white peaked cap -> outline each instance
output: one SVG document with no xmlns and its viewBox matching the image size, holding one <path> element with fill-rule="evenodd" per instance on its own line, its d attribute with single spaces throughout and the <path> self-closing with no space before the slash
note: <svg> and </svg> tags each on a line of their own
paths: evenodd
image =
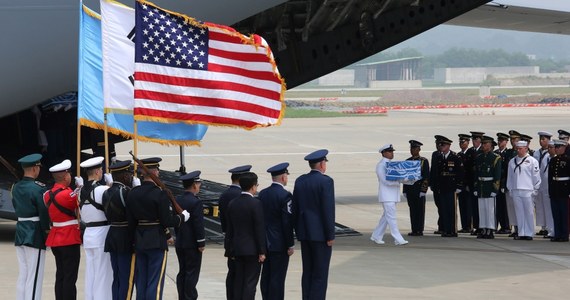
<svg viewBox="0 0 570 300">
<path fill-rule="evenodd" d="M 72 165 L 70 160 L 68 159 L 67 159 L 62 162 L 56 165 L 53 166 L 48 170 L 52 173 L 60 172 L 65 171 L 71 168 Z"/>
<path fill-rule="evenodd" d="M 516 144 L 517 147 L 526 147 L 528 146 L 528 142 L 524 141 L 518 141 Z"/>
<path fill-rule="evenodd" d="M 104 157 L 100 156 L 96 157 L 94 157 L 86 160 L 80 163 L 80 167 L 85 168 L 89 168 L 96 167 L 102 165 L 102 163 L 104 159 Z"/>
</svg>

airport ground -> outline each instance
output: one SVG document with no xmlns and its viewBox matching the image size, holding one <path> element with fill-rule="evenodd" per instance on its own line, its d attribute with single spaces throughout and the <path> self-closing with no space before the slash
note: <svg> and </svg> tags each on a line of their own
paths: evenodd
<svg viewBox="0 0 570 300">
<path fill-rule="evenodd" d="M 201 170 L 203 178 L 229 184 L 229 169 L 240 164 L 253 164 L 253 169 L 260 177 L 260 188 L 270 185 L 270 178 L 265 169 L 284 160 L 291 164 L 288 188 L 292 190 L 295 178 L 308 171 L 308 167 L 302 156 L 317 149 L 326 148 L 330 150 L 327 173 L 335 180 L 336 204 L 336 221 L 357 230 L 363 235 L 337 238 L 334 246 L 329 278 L 328 299 L 565 299 L 570 289 L 570 243 L 553 243 L 539 237 L 531 241 L 516 241 L 500 235 L 495 240 L 481 240 L 468 235 L 461 235 L 457 238 L 443 238 L 432 234 L 436 223 L 437 213 L 429 192 L 426 207 L 426 234 L 422 237 L 405 237 L 411 242 L 404 246 L 395 246 L 388 231 L 385 236 L 386 245 L 376 245 L 369 240 L 370 234 L 376 225 L 381 212 L 377 199 L 377 180 L 374 171 L 380 156 L 377 149 L 384 144 L 392 143 L 396 149 L 395 160 L 402 160 L 408 158 L 408 139 L 415 139 L 425 143 L 421 153 L 428 158 L 434 149 L 433 134 L 442 134 L 456 141 L 458 133 L 467 133 L 471 130 L 485 132 L 490 135 L 514 129 L 533 136 L 540 130 L 555 132 L 560 128 L 569 129 L 568 121 L 569 107 L 542 108 L 456 109 L 392 111 L 383 116 L 298 119 L 284 119 L 281 125 L 249 131 L 227 128 L 210 128 L 200 147 L 187 147 L 185 151 L 186 170 Z M 226 263 L 221 244 L 209 242 L 204 255 L 198 291 L 201 299 L 224 299 Z M 14 299 L 18 267 L 13 243 L 14 221 L 0 222 L 0 293 L 7 299 Z M 161 156 L 164 160 L 160 168 L 172 170 L 179 168 L 179 148 L 139 143 L 139 157 Z M 291 259 L 286 285 L 286 299 L 301 299 L 301 259 L 299 247 Z M 163 299 L 176 299 L 175 277 L 178 270 L 175 252 L 170 249 Z M 52 253 L 48 251 L 43 289 L 43 299 L 53 299 L 55 265 Z M 407 204 L 403 202 L 397 206 L 399 228 L 405 235 L 410 229 Z M 127 159 L 133 142 L 118 144 L 119 159 Z M 82 261 L 78 283 L 78 300 L 83 298 L 84 262 Z M 530 146 L 536 148 L 539 142 L 535 141 Z M 455 142 L 451 149 L 458 150 Z"/>
</svg>

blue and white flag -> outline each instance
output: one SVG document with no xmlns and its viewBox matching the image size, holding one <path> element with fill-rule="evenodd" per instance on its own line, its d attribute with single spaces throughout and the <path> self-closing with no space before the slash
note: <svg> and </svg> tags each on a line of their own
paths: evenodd
<svg viewBox="0 0 570 300">
<path fill-rule="evenodd" d="M 421 179 L 421 161 L 417 160 L 407 160 L 405 161 L 390 161 L 387 165 L 386 180 L 397 181 L 408 184 L 412 184 L 416 181 Z"/>
</svg>

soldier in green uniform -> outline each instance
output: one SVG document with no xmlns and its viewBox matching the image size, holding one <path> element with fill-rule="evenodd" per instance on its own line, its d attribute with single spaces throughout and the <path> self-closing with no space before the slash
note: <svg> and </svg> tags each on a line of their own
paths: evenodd
<svg viewBox="0 0 570 300">
<path fill-rule="evenodd" d="M 45 259 L 46 248 L 45 243 L 50 222 L 46 207 L 43 201 L 43 195 L 47 188 L 42 182 L 35 181 L 40 173 L 42 154 L 32 154 L 21 158 L 19 162 L 24 171 L 24 175 L 21 181 L 15 184 L 12 190 L 12 201 L 15 212 L 18 219 L 16 226 L 15 241 L 16 251 L 19 267 L 19 274 L 17 282 L 17 299 L 40 299 L 42 294 L 42 287 Z"/>
<path fill-rule="evenodd" d="M 417 160 L 421 161 L 421 176 L 422 178 L 411 185 L 403 184 L 403 192 L 406 197 L 410 212 L 411 227 L 412 231 L 407 235 L 412 236 L 423 236 L 423 233 L 425 221 L 425 203 L 426 201 L 425 196 L 428 188 L 429 170 L 429 161 L 424 157 L 420 156 L 420 148 L 423 144 L 414 140 L 410 140 L 410 152 L 412 156 L 406 160 Z"/>
<path fill-rule="evenodd" d="M 473 179 L 474 185 L 473 195 L 478 197 L 479 221 L 479 231 L 478 238 L 493 239 L 494 235 L 493 232 L 496 228 L 495 219 L 495 198 L 500 188 L 501 172 L 502 165 L 500 156 L 492 152 L 492 148 L 493 138 L 488 136 L 481 137 L 482 145 L 482 152 L 475 158 Z"/>
</svg>

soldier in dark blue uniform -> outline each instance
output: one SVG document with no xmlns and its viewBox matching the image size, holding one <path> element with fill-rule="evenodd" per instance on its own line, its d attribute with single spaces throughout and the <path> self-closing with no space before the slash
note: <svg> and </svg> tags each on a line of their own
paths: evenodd
<svg viewBox="0 0 570 300">
<path fill-rule="evenodd" d="M 128 230 L 128 225 L 126 207 L 126 202 L 131 186 L 136 186 L 140 185 L 140 180 L 133 177 L 133 168 L 130 160 L 124 161 L 117 161 L 108 168 L 113 178 L 113 185 L 103 193 L 102 202 L 106 217 L 110 224 L 109 231 L 106 238 L 104 251 L 109 252 L 113 271 L 113 277 L 112 292 L 113 300 L 126 299 L 131 299 L 133 291 L 134 279 L 135 274 L 134 270 L 135 256 L 133 242 L 132 230 Z"/>
<path fill-rule="evenodd" d="M 288 169 L 289 163 L 282 163 L 272 167 L 267 170 L 271 175 L 272 179 L 272 185 L 261 191 L 258 196 L 263 206 L 264 216 L 266 228 L 267 246 L 267 257 L 263 265 L 260 286 L 263 299 L 270 300 L 275 300 L 284 299 L 285 280 L 290 257 L 294 252 L 294 241 L 291 206 L 292 194 L 283 187 L 287 185 L 289 172 Z"/>
<path fill-rule="evenodd" d="M 42 154 L 32 154 L 21 158 L 19 162 L 24 171 L 23 179 L 15 184 L 12 190 L 12 203 L 18 220 L 16 224 L 15 241 L 16 250 L 19 266 L 19 274 L 16 289 L 19 299 L 41 299 L 45 259 L 46 247 L 45 243 L 50 224 L 50 220 L 47 209 L 43 202 L 43 194 L 47 189 L 43 183 L 35 180 L 40 174 Z"/>
<path fill-rule="evenodd" d="M 137 299 L 162 299 L 166 265 L 166 256 L 168 249 L 167 240 L 172 238 L 168 230 L 169 227 L 177 227 L 190 218 L 189 212 L 184 211 L 178 215 L 173 213 L 167 193 L 157 186 L 148 174 L 143 174 L 144 178 L 141 186 L 134 188 L 129 192 L 126 203 L 129 227 L 135 227 L 134 237 L 136 256 L 136 266 L 137 274 L 136 279 Z M 159 166 L 160 158 L 149 158 L 141 160 L 144 164 L 155 176 L 159 177 Z"/>
<path fill-rule="evenodd" d="M 241 195 L 241 188 L 239 185 L 239 179 L 242 174 L 249 172 L 252 166 L 250 165 L 242 165 L 228 170 L 231 175 L 231 179 L 232 183 L 227 190 L 222 193 L 219 200 L 219 214 L 222 231 L 225 235 L 227 229 L 226 214 L 227 208 L 231 200 L 235 199 Z M 229 246 L 226 238 L 224 241 L 225 255 L 227 259 L 228 272 L 226 278 L 226 296 L 228 300 L 234 299 L 233 292 L 233 283 L 235 274 L 234 265 L 233 267 L 234 260 L 229 253 Z"/>
<path fill-rule="evenodd" d="M 441 154 L 432 166 L 430 174 L 430 185 L 434 193 L 440 200 L 440 204 L 442 233 L 441 237 L 457 237 L 456 226 L 456 217 L 455 213 L 456 209 L 456 193 L 460 193 L 464 188 L 463 183 L 464 172 L 462 162 L 456 154 L 450 150 L 451 140 L 443 136 L 440 142 L 440 146 Z"/>
<path fill-rule="evenodd" d="M 294 190 L 292 203 L 294 220 L 294 226 L 297 237 L 301 244 L 303 272 L 302 277 L 302 300 L 313 300 L 326 299 L 326 294 L 329 268 L 335 236 L 335 207 L 334 184 L 333 179 L 324 174 L 326 171 L 328 150 L 323 149 L 311 153 L 304 157 L 311 169 L 310 173 L 302 175 L 296 180 Z"/>
<path fill-rule="evenodd" d="M 441 156 L 440 145 L 440 140 L 444 137 L 440 135 L 435 135 L 434 138 L 435 138 L 435 142 L 436 150 L 432 152 L 431 159 L 431 164 L 432 166 L 436 164 L 439 160 Z M 440 204 L 439 195 L 433 194 L 434 199 L 434 203 L 436 206 L 438 214 L 437 226 L 437 230 L 433 232 L 435 233 L 433 234 L 440 234 L 442 233 L 441 226 L 441 215 Z M 431 177 L 431 168 L 430 170 L 430 179 Z M 429 182 L 431 189 L 431 182 Z"/>
<path fill-rule="evenodd" d="M 177 197 L 177 201 L 181 208 L 189 212 L 192 217 L 189 222 L 187 222 L 175 229 L 176 237 L 175 247 L 179 265 L 179 270 L 176 279 L 179 300 L 198 299 L 198 293 L 196 287 L 199 277 L 202 259 L 202 254 L 205 248 L 205 236 L 203 210 L 203 205 L 201 200 L 197 198 L 201 185 L 200 171 L 194 171 L 180 177 L 185 190 L 184 194 Z"/>
<path fill-rule="evenodd" d="M 419 160 L 421 163 L 421 180 L 416 181 L 413 185 L 403 185 L 403 192 L 406 197 L 410 212 L 411 232 L 407 234 L 410 236 L 423 236 L 423 233 L 425 221 L 425 197 L 429 184 L 429 161 L 424 157 L 420 156 L 420 152 L 422 143 L 414 140 L 410 140 L 410 152 L 412 156 L 406 160 Z"/>
<path fill-rule="evenodd" d="M 457 231 L 460 233 L 470 233 L 472 229 L 472 221 L 473 217 L 472 208 L 472 198 L 470 190 L 471 190 L 473 181 L 472 177 L 473 163 L 472 154 L 473 150 L 468 146 L 471 139 L 471 135 L 465 134 L 458 134 L 460 150 L 457 155 L 461 160 L 464 166 L 465 174 L 465 183 L 466 188 L 457 195 L 458 197 L 461 225 L 461 230 Z"/>
<path fill-rule="evenodd" d="M 570 194 L 570 159 L 566 154 L 567 142 L 562 140 L 554 140 L 555 150 L 557 155 L 549 160 L 549 174 L 548 178 L 549 184 L 549 192 L 554 223 L 554 236 L 550 241 L 557 242 L 569 242 L 568 211 L 568 197 Z"/>
<path fill-rule="evenodd" d="M 504 133 L 497 133 L 498 148 L 493 152 L 501 157 L 501 178 L 498 192 L 496 198 L 496 215 L 497 223 L 499 226 L 499 230 L 495 233 L 500 234 L 511 234 L 508 215 L 507 210 L 506 196 L 505 194 L 507 170 L 508 168 L 508 160 L 506 159 L 507 151 L 507 144 L 509 139 L 509 135 Z"/>
<path fill-rule="evenodd" d="M 227 238 L 229 245 L 230 256 L 234 258 L 235 275 L 233 279 L 233 295 L 235 299 L 252 300 L 255 298 L 256 288 L 258 282 L 261 269 L 261 264 L 265 261 L 266 247 L 265 229 L 263 211 L 263 207 L 260 201 L 253 196 L 257 192 L 258 182 L 258 178 L 256 174 L 251 172 L 242 173 L 239 180 L 242 191 L 239 197 L 234 199 L 229 203 L 226 214 L 227 222 Z"/>
</svg>

